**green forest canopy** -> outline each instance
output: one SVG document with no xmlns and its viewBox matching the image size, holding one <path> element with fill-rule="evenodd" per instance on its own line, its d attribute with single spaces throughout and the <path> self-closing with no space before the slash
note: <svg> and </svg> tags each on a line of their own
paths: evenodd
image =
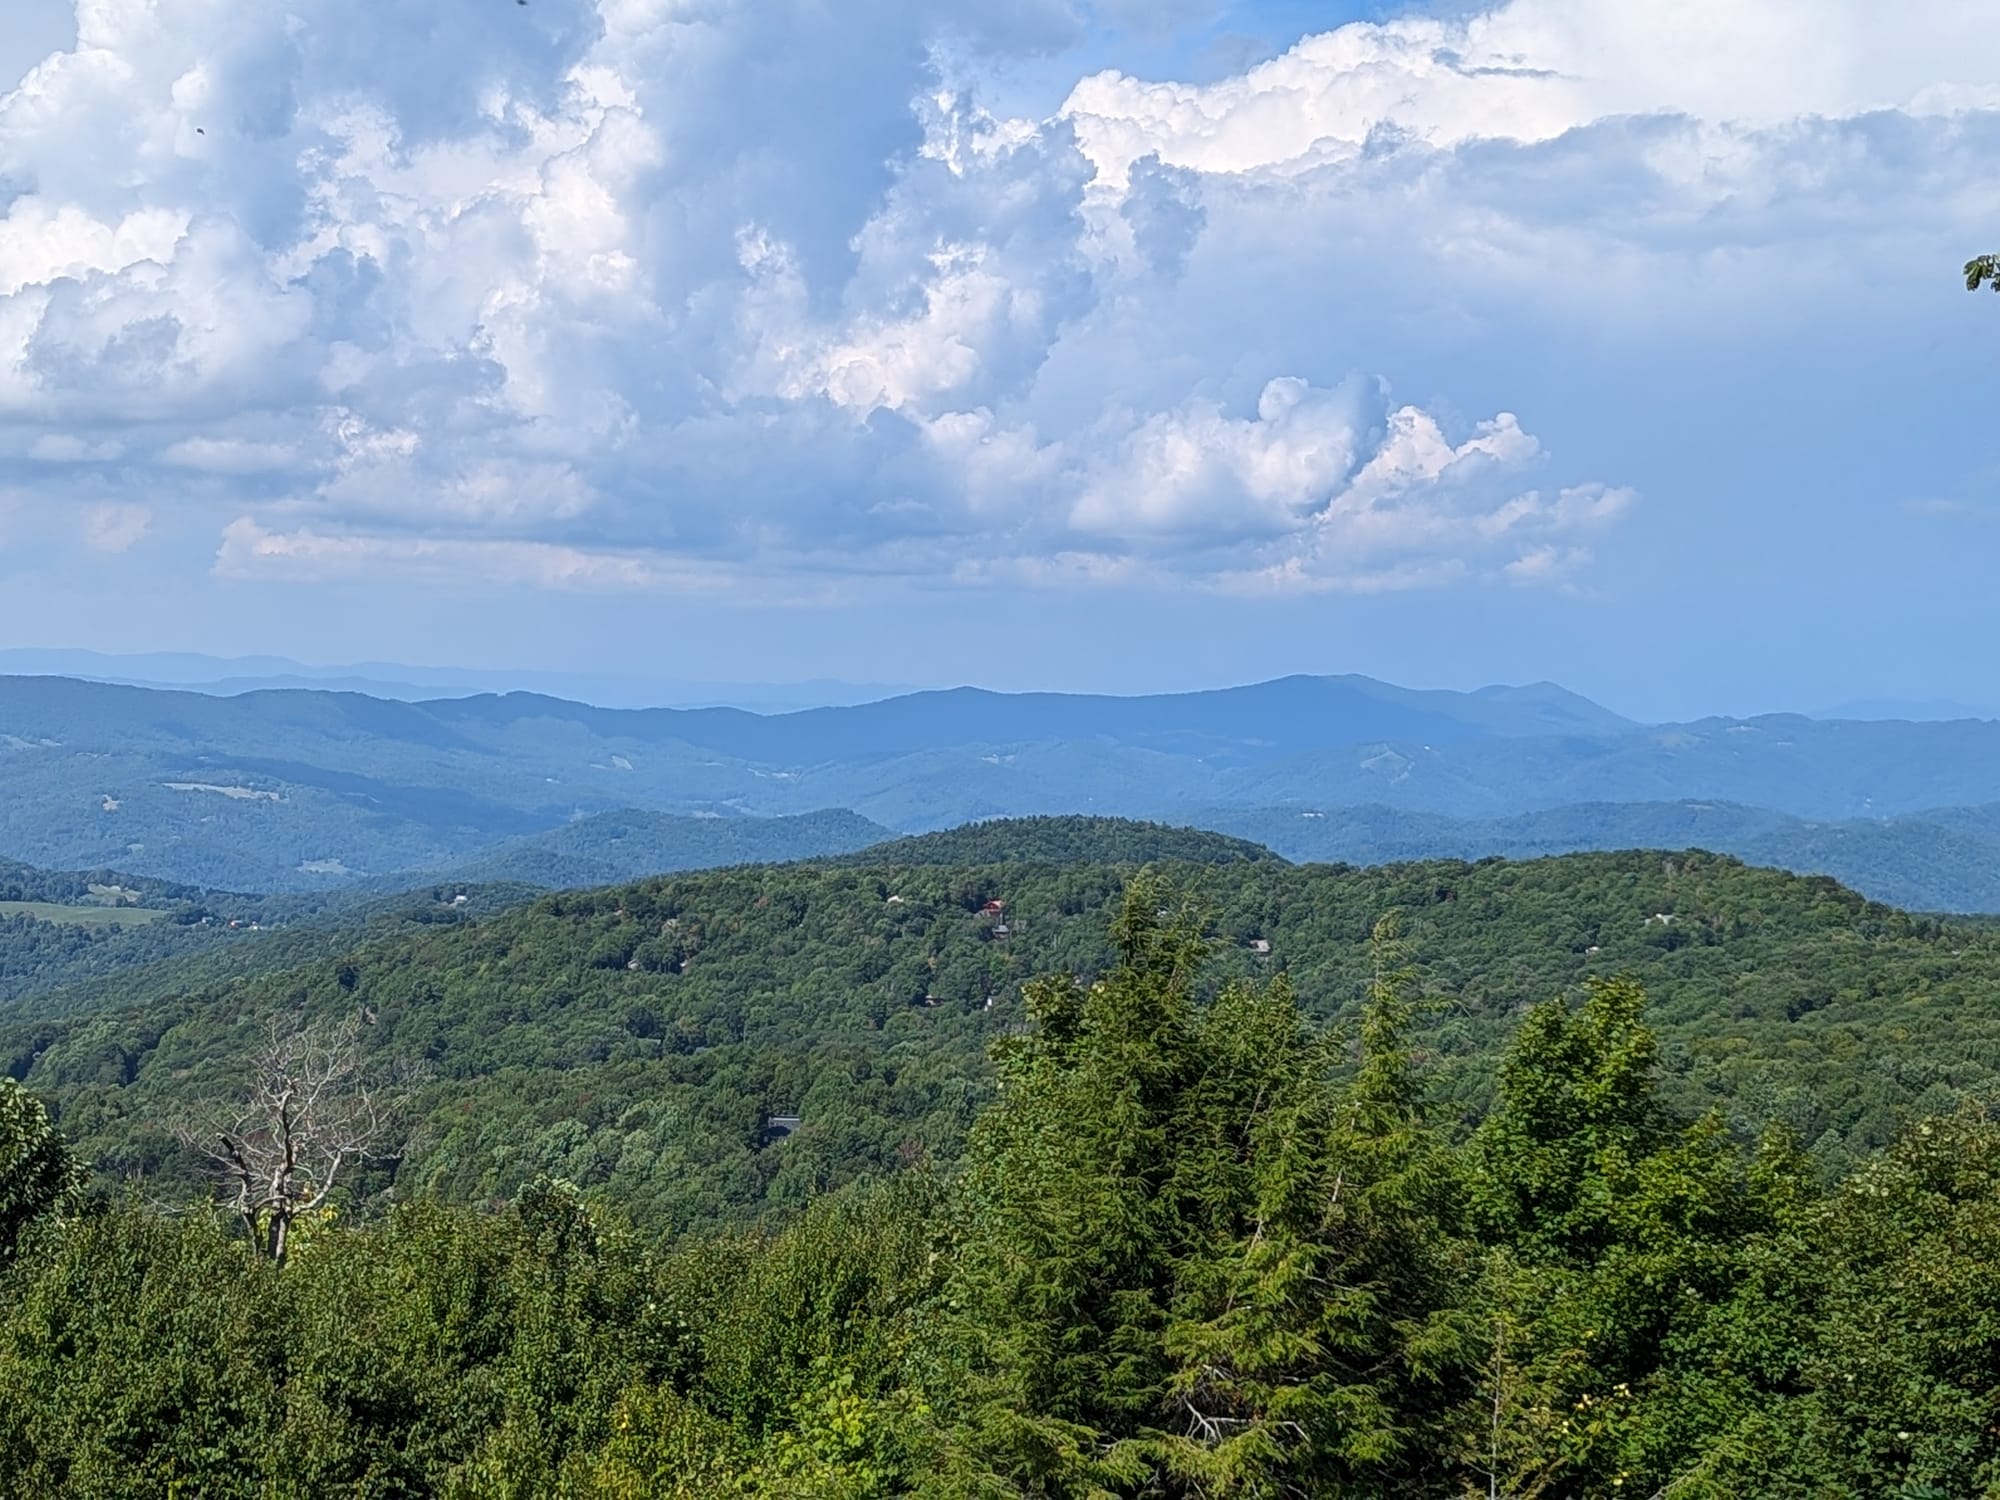
<svg viewBox="0 0 2000 1500">
<path fill-rule="evenodd" d="M 753 1219 L 917 1156 L 953 1162 L 993 1084 L 988 1046 L 1024 1023 L 1022 985 L 1039 974 L 1101 975 L 1113 960 L 1106 927 L 1135 866 L 993 860 L 989 863 L 746 868 L 549 896 L 489 920 L 399 927 L 345 949 L 321 936 L 308 963 L 285 972 L 242 978 L 229 955 L 121 976 L 116 1010 L 0 1026 L 0 1067 L 43 1095 L 101 1176 L 195 1189 L 172 1124 L 198 1103 L 232 1091 L 269 1015 L 369 1017 L 361 1036 L 377 1065 L 410 1075 L 408 1149 L 354 1182 L 364 1198 L 391 1188 L 472 1204 L 503 1198 L 538 1173 L 567 1179 L 647 1227 L 672 1231 Z M 1717 1108 L 1744 1139 L 1774 1121 L 1793 1131 L 1826 1170 L 1841 1171 L 1891 1139 L 1901 1121 L 1989 1090 L 2000 1071 L 2000 940 L 1987 929 L 1904 915 L 1863 901 L 1826 880 L 1792 877 L 1697 853 L 1574 856 L 1519 864 L 1439 862 L 1366 871 L 1262 862 L 1158 867 L 1206 922 L 1214 944 L 1206 984 L 1285 975 L 1316 1021 L 1351 1018 L 1370 983 L 1369 931 L 1383 913 L 1400 910 L 1422 967 L 1419 1029 L 1442 1119 L 1469 1130 L 1492 1100 L 1497 1052 L 1529 1006 L 1622 974 L 1646 984 L 1661 1045 L 1661 1091 L 1685 1113 Z M 770 1119 L 797 1114 L 798 1130 L 776 1139 Z"/>
<path fill-rule="evenodd" d="M 1110 904 L 1098 979 L 1056 971 L 1023 987 L 1023 1025 L 996 1040 L 999 1091 L 978 1109 L 957 1171 L 914 1162 L 820 1196 L 783 1224 L 667 1237 L 632 1231 L 565 1181 L 536 1176 L 488 1210 L 444 1208 L 426 1193 L 383 1214 L 305 1225 L 282 1272 L 201 1213 L 172 1217 L 138 1206 L 37 1214 L 0 1289 L 0 1494 L 929 1497 L 1466 1496 L 1967 1496 L 1999 1493 L 2000 1128 L 1975 1108 L 1917 1122 L 1830 1186 L 1782 1129 L 1741 1140 L 1716 1114 L 1689 1115 L 1661 1088 L 1668 1055 L 1635 981 L 1607 978 L 1509 1016 L 1489 1108 L 1472 1129 L 1436 1096 L 1447 1055 L 1416 1042 L 1426 1002 L 1392 928 L 1361 938 L 1360 992 L 1340 1026 L 1319 1025 L 1286 974 L 1212 984 L 1207 944 L 1168 888 L 1146 875 Z M 1924 938 L 1855 932 L 1874 915 L 1816 890 L 1784 923 L 1894 943 Z"/>
</svg>

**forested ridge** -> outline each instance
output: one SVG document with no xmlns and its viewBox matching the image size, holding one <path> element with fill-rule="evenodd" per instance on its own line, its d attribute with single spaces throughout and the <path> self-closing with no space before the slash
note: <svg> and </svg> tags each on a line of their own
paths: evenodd
<svg viewBox="0 0 2000 1500">
<path fill-rule="evenodd" d="M 506 883 L 448 883 L 378 895 L 360 891 L 262 896 L 153 885 L 114 874 L 76 876 L 16 867 L 25 872 L 0 889 L 46 895 L 0 895 L 0 902 L 30 901 L 38 904 L 25 910 L 0 908 L 0 1013 L 13 1018 L 130 1005 L 135 995 L 178 993 L 225 975 L 239 977 L 291 968 L 394 930 L 457 924 L 495 913 L 539 895 L 539 887 Z M 131 896 L 108 900 L 90 891 L 104 881 L 125 882 L 111 888 L 136 895 L 158 919 L 138 925 L 100 924 L 89 919 L 105 911 L 131 911 Z"/>
<path fill-rule="evenodd" d="M 63 909 L 16 913 L 0 910 L 0 1014 L 19 1017 L 127 1006 L 147 996 L 186 993 L 217 981 L 301 966 L 399 928 L 448 926 L 516 905 L 551 887 L 603 886 L 685 868 L 774 863 L 875 842 L 876 847 L 831 863 L 975 864 L 985 860 L 1138 864 L 1161 859 L 1207 863 L 1278 859 L 1263 847 L 1202 830 L 1110 818 L 1054 817 L 990 822 L 907 839 L 883 840 L 884 831 L 844 813 L 785 819 L 723 819 L 611 814 L 580 821 L 552 835 L 521 841 L 456 876 L 407 884 L 389 881 L 317 893 L 248 894 L 177 885 L 112 871 L 58 872 L 0 860 L 0 902 L 36 902 Z M 86 919 L 114 908 L 150 908 L 162 919 L 142 926 L 105 926 Z"/>
<path fill-rule="evenodd" d="M 439 986 L 401 1021 L 367 1003 L 380 1050 L 446 1044 L 437 1057 L 513 1045 L 498 1011 L 466 1004 L 478 982 L 499 995 L 508 957 L 564 930 L 591 943 L 563 971 L 606 976 L 517 1016 L 527 1057 L 569 1046 L 620 985 L 726 966 L 727 911 L 794 934 L 732 1011 L 719 990 L 660 1000 L 659 1027 L 714 1024 L 774 1043 L 805 1016 L 829 1024 L 795 1064 L 801 1127 L 762 1155 L 833 1160 L 810 1133 L 841 1108 L 892 1107 L 900 1058 L 933 1057 L 933 1077 L 970 1085 L 956 1134 L 856 1162 L 849 1181 L 765 1194 L 761 1222 L 661 1232 L 676 1205 L 636 1193 L 615 1167 L 590 1182 L 543 1171 L 529 1154 L 502 1193 L 454 1207 L 450 1179 L 375 1179 L 301 1219 L 283 1265 L 152 1179 L 147 1202 L 81 1188 L 81 1174 L 38 1102 L 0 1081 L 0 1494 L 729 1496 L 1904 1496 L 2000 1494 L 2000 1130 L 1970 1096 L 1834 1170 L 1780 1123 L 1733 1129 L 1757 1090 L 1738 1089 L 1728 1110 L 1693 1111 L 1706 1064 L 1677 1019 L 1717 992 L 1744 1004 L 1745 943 L 1893 1062 L 1923 1051 L 1917 1018 L 1972 1022 L 1976 994 L 1948 1001 L 1946 958 L 1987 961 L 1978 937 L 1867 906 L 1826 885 L 1684 855 L 1393 872 L 1269 871 L 1308 884 L 1245 895 L 1274 936 L 1267 961 L 1200 887 L 1203 869 L 753 871 L 564 898 L 336 964 L 329 990 L 246 987 L 165 1028 L 124 1089 L 220 1085 L 229 1027 L 279 1000 L 311 1008 L 386 999 L 427 970 Z M 980 1002 L 828 1017 L 805 998 L 840 991 L 825 967 L 781 994 L 785 957 L 809 960 L 830 891 L 933 905 L 925 929 L 961 979 L 1013 984 L 1003 1022 Z M 46 1036 L 27 1072 L 61 1103 L 65 1125 L 106 1092 L 62 1075 L 123 1025 L 112 1017 Z M 1053 922 L 1050 965 L 949 937 L 965 923 L 1062 914 L 1090 923 L 1065 956 Z M 1585 943 L 1591 978 L 1563 956 L 1565 938 L 1668 894 L 1634 941 Z M 1710 1015 L 1728 1058 L 1767 1048 L 1749 1014 Z M 1314 959 L 1279 963 L 1303 916 L 1333 935 Z M 1477 926 L 1522 931 L 1482 963 Z M 735 1056 L 705 1080 L 726 1115 Z M 1402 928 L 1362 916 L 1386 897 L 1409 913 Z M 652 1064 L 730 1048 L 663 1043 Z"/>
<path fill-rule="evenodd" d="M 371 1018 L 360 1037 L 369 1055 L 420 1070 L 395 1186 L 471 1203 L 504 1196 L 539 1172 L 573 1181 L 664 1231 L 739 1220 L 892 1166 L 914 1151 L 951 1161 L 991 1085 L 988 1044 L 1024 1023 L 1022 984 L 1041 974 L 1101 975 L 1112 959 L 1106 924 L 1137 865 L 1015 861 L 993 863 L 749 867 L 548 896 L 481 922 L 439 909 L 436 925 L 399 922 L 347 951 L 316 933 L 304 967 L 238 978 L 227 961 L 126 974 L 122 1009 L 0 1026 L 0 1066 L 44 1096 L 100 1173 L 193 1189 L 192 1164 L 170 1137 L 177 1111 L 238 1086 L 242 1061 L 270 1015 Z M 1891 1138 L 1902 1118 L 1947 1109 L 2000 1078 L 2000 934 L 1877 907 L 1836 886 L 1696 853 L 1570 856 L 1521 864 L 1438 862 L 1370 870 L 1250 862 L 1158 865 L 1215 939 L 1206 984 L 1286 975 L 1316 1020 L 1351 1017 L 1369 982 L 1368 932 L 1383 912 L 1401 911 L 1422 966 L 1420 1036 L 1442 1110 L 1475 1121 L 1492 1096 L 1494 1058 L 1526 1007 L 1605 975 L 1630 974 L 1647 985 L 1662 1044 L 1662 1090 L 1684 1111 L 1719 1108 L 1740 1134 L 1783 1123 L 1828 1170 L 1841 1170 Z M 795 1113 L 801 1126 L 781 1142 L 766 1138 L 768 1118 Z M 1005 855 L 1013 827 L 992 825 L 990 851 Z"/>
</svg>

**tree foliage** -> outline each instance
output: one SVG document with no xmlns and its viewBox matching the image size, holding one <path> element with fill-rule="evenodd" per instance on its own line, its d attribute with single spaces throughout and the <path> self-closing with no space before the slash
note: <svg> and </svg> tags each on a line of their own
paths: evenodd
<svg viewBox="0 0 2000 1500">
<path fill-rule="evenodd" d="M 832 1188 L 916 1157 L 954 1162 L 996 1077 L 986 1047 L 1026 1021 L 1024 987 L 1038 974 L 1096 982 L 1119 962 L 1108 928 L 1134 866 L 999 861 L 988 865 L 746 868 L 549 897 L 487 920 L 402 923 L 316 936 L 282 973 L 246 973 L 235 955 L 206 970 L 127 971 L 119 1011 L 0 1025 L 0 1070 L 24 1078 L 107 1182 L 142 1178 L 153 1192 L 194 1193 L 202 1178 L 164 1122 L 235 1101 L 274 1012 L 334 1024 L 368 1010 L 360 1041 L 369 1068 L 421 1063 L 407 1151 L 350 1178 L 354 1207 L 392 1190 L 474 1205 L 504 1198 L 539 1173 L 571 1181 L 656 1231 L 716 1226 L 798 1208 Z M 1581 1001 L 1592 978 L 1625 973 L 1646 986 L 1662 1103 L 1689 1118 L 1717 1109 L 1737 1136 L 1782 1124 L 1825 1172 L 1842 1173 L 1893 1138 L 1901 1121 L 2000 1089 L 2000 929 L 1905 915 L 1864 901 L 1835 885 L 1689 853 L 1573 856 L 1520 864 L 1441 862 L 1367 870 L 1252 863 L 1162 866 L 1159 871 L 1211 915 L 1197 1000 L 1283 975 L 1314 1024 L 1355 1025 L 1376 973 L 1369 938 L 1377 915 L 1398 908 L 1424 958 L 1414 1036 L 1431 1056 L 1430 1091 L 1441 1118 L 1473 1121 L 1490 1109 L 1504 1045 L 1534 1000 Z M 768 1129 L 773 1115 L 801 1118 L 789 1135 Z"/>
<path fill-rule="evenodd" d="M 661 1236 L 629 1226 L 615 1196 L 545 1173 L 478 1208 L 418 1199 L 375 1214 L 299 1214 L 283 1274 L 228 1217 L 99 1204 L 58 1234 L 21 1237 L 0 1286 L 0 1495 L 605 1496 L 1115 1500 L 1265 1497 L 1972 1496 L 2000 1490 L 2000 1124 L 1976 1104 L 1913 1122 L 1833 1182 L 1779 1129 L 1754 1137 L 1675 1102 L 1655 1005 L 1631 978 L 1607 978 L 1518 1018 L 1474 1128 L 1438 1101 L 1451 1058 L 1426 1039 L 1427 1013 L 1455 1007 L 1383 922 L 1366 934 L 1359 1003 L 1325 1025 L 1283 971 L 1207 979 L 1229 952 L 1155 876 L 1125 889 L 1094 976 L 1063 970 L 1029 982 L 1022 1021 L 995 1037 L 995 1087 L 956 1170 L 924 1159 L 826 1191 L 774 1222 Z M 9 1081 L 0 1099 L 29 1148 L 0 1161 L 66 1162 L 38 1109 Z M 74 1172 L 9 1167 L 4 1204 L 61 1202 Z"/>
<path fill-rule="evenodd" d="M 12 1078 L 0 1076 L 0 1266 L 14 1256 L 30 1226 L 72 1205 L 84 1173 L 68 1144 L 50 1123 L 44 1107 Z"/>
</svg>

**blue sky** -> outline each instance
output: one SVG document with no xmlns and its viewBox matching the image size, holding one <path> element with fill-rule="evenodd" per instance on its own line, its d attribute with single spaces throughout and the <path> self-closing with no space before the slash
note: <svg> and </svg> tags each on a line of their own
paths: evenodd
<svg viewBox="0 0 2000 1500">
<path fill-rule="evenodd" d="M 1156 0 L 927 0 L 440 0 L 420 8 L 314 0 L 9 0 L 0 80 L 0 645 L 187 650 L 764 681 L 812 678 L 1140 691 L 1326 670 L 1444 686 L 1554 678 L 1631 713 L 1666 718 L 1891 696 L 1997 702 L 1991 573 L 2000 556 L 2000 439 L 1987 419 L 2000 369 L 2000 299 L 1966 296 L 1955 267 L 2000 240 L 2000 64 L 1983 4 L 1703 0 L 1671 7 L 1542 0 L 1442 7 Z"/>
</svg>

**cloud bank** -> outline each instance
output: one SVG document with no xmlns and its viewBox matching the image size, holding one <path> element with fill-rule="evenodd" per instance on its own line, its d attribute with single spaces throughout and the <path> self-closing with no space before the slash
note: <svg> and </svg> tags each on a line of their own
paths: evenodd
<svg viewBox="0 0 2000 1500">
<path fill-rule="evenodd" d="M 1060 53 L 1090 19 L 1057 0 L 1003 8 L 893 0 L 548 0 L 371 7 L 321 0 L 76 0 L 77 47 L 45 59 L 0 100 L 0 455 L 10 494 L 74 514 L 83 544 L 115 553 L 206 527 L 226 578 L 479 580 L 552 589 L 705 591 L 793 598 L 888 582 L 1100 587 L 1144 583 L 1257 593 L 1575 581 L 1637 497 L 1615 474 L 1578 473 L 1534 436 L 1534 412 L 1456 409 L 1448 377 L 1418 400 L 1357 363 L 1352 328 L 1383 317 L 1436 327 L 1559 318 L 1618 334 L 1665 317 L 1726 319 L 1841 260 L 1844 275 L 1945 224 L 1976 240 L 2000 206 L 1984 164 L 2000 145 L 2000 66 L 1983 6 L 1729 0 L 1663 8 L 1521 0 L 1462 18 L 1347 25 L 1210 85 L 1096 74 L 1038 119 L 991 113 L 981 80 L 1016 59 Z"/>
</svg>

